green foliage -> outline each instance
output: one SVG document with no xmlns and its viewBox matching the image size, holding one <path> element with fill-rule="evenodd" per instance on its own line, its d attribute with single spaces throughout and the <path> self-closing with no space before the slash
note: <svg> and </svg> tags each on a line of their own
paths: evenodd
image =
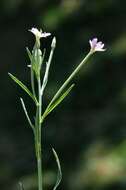
<svg viewBox="0 0 126 190">
<path fill-rule="evenodd" d="M 27 46 L 26 50 L 29 58 L 32 64 L 33 55 L 32 57 L 32 55 L 28 47 Z"/>
<path fill-rule="evenodd" d="M 89 146 L 85 154 L 83 151 L 81 155 L 81 160 L 82 161 L 78 162 L 78 167 L 73 170 L 76 171 L 70 175 L 72 175 L 69 180 L 74 182 L 72 183 L 71 184 L 71 189 L 75 190 L 78 189 L 82 189 L 82 187 L 85 187 L 85 189 L 93 187 L 96 189 L 100 189 L 105 188 L 110 184 L 125 180 L 126 178 L 125 174 L 126 170 L 126 162 L 125 164 L 126 157 L 126 153 L 125 149 L 126 145 L 126 140 L 115 147 L 111 147 L 106 143 L 102 141 L 101 141 L 93 143 Z M 73 178 L 77 180 L 73 181 Z"/>
<path fill-rule="evenodd" d="M 53 190 L 56 190 L 60 183 L 62 179 L 62 173 L 59 159 L 57 154 L 55 150 L 54 149 L 53 147 L 52 150 L 57 164 L 58 170 L 57 175 L 57 179 L 54 187 Z"/>
<path fill-rule="evenodd" d="M 30 91 L 27 87 L 28 86 L 26 86 L 18 79 L 13 75 L 10 73 L 8 73 L 12 80 L 14 80 L 14 82 L 18 84 L 28 95 L 32 98 L 36 105 L 38 104 L 37 100 Z"/>
<path fill-rule="evenodd" d="M 42 121 L 46 118 L 48 114 L 52 112 L 62 101 L 66 98 L 73 88 L 74 86 L 74 84 L 72 84 L 58 99 L 50 104 L 49 103 L 49 107 L 48 105 L 42 117 L 41 121 Z"/>
<path fill-rule="evenodd" d="M 23 109 L 29 124 L 33 131 L 34 133 L 35 131 L 34 126 L 31 121 L 29 116 L 24 102 L 22 98 L 20 98 Z"/>
</svg>

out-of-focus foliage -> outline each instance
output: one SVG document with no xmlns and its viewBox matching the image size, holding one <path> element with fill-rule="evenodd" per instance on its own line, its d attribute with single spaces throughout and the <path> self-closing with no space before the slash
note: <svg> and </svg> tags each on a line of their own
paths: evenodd
<svg viewBox="0 0 126 190">
<path fill-rule="evenodd" d="M 31 49 L 34 43 L 33 37 L 27 30 L 34 26 L 40 28 L 45 31 L 50 32 L 57 37 L 57 46 L 51 68 L 49 81 L 44 99 L 44 107 L 68 75 L 87 53 L 89 49 L 88 39 L 96 36 L 105 43 L 107 51 L 103 53 L 97 53 L 84 68 L 79 75 L 74 81 L 76 85 L 72 93 L 58 109 L 50 115 L 43 129 L 43 153 L 44 157 L 43 159 L 45 176 L 44 177 L 45 189 L 51 189 L 55 183 L 56 171 L 55 163 L 51 151 L 51 145 L 55 148 L 59 155 L 61 162 L 63 173 L 63 180 L 60 189 L 75 189 L 79 190 L 88 189 L 119 189 L 121 190 L 126 188 L 126 163 L 125 165 L 126 156 L 125 152 L 126 146 L 125 140 L 126 136 L 126 39 L 126 29 L 125 25 L 126 15 L 126 1 L 112 0 L 12 0 L 0 0 L 0 13 L 1 11 L 0 24 L 1 28 L 0 33 L 0 88 L 0 153 L 0 188 L 3 190 L 14 190 L 19 188 L 18 181 L 23 181 L 26 190 L 32 190 L 36 189 L 36 161 L 34 155 L 33 138 L 32 133 L 28 127 L 20 104 L 19 97 L 22 96 L 28 104 L 29 111 L 34 112 L 33 106 L 30 101 L 9 79 L 7 75 L 8 71 L 13 73 L 26 83 L 30 81 L 28 65 L 29 61 L 25 49 L 26 45 Z M 50 48 L 52 36 L 47 40 L 43 39 L 42 48 Z M 48 50 L 46 56 L 48 58 Z"/>
<path fill-rule="evenodd" d="M 125 141 L 119 145 L 115 147 L 111 147 L 107 145 L 103 144 L 103 142 L 98 142 L 94 144 L 89 147 L 88 151 L 84 152 L 84 153 L 79 160 L 77 167 L 77 172 L 75 168 L 75 173 L 71 175 L 70 186 L 73 189 L 82 189 L 82 187 L 88 187 L 86 186 L 92 187 L 92 183 L 95 189 L 101 189 L 101 188 L 109 186 L 109 184 L 116 183 L 125 183 L 126 177 L 126 162 L 125 164 L 126 157 L 126 153 L 125 149 L 126 145 Z M 73 181 L 73 178 L 77 180 Z"/>
</svg>

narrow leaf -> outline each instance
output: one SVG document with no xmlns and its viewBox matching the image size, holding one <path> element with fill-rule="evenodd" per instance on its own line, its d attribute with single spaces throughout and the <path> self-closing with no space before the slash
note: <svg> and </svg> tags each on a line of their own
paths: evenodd
<svg viewBox="0 0 126 190">
<path fill-rule="evenodd" d="M 31 127 L 34 133 L 34 126 L 31 121 L 27 111 L 26 107 L 22 98 L 20 98 L 23 109 L 29 124 Z"/>
<path fill-rule="evenodd" d="M 43 95 L 44 90 L 47 84 L 48 80 L 49 71 L 52 59 L 54 51 L 54 47 L 52 47 L 50 53 L 48 61 L 46 63 L 46 68 L 43 80 L 41 91 L 41 95 Z"/>
<path fill-rule="evenodd" d="M 8 73 L 9 75 L 14 81 L 16 83 L 30 96 L 36 104 L 38 104 L 37 100 L 26 86 L 18 79 L 13 75 L 10 73 Z"/>
<path fill-rule="evenodd" d="M 66 96 L 67 98 L 67 96 L 70 92 L 74 86 L 74 84 L 72 84 L 59 98 L 52 104 L 48 107 L 48 105 L 42 117 L 42 120 L 50 113 L 65 99 Z"/>
<path fill-rule="evenodd" d="M 60 162 L 57 154 L 55 150 L 52 148 L 53 153 L 56 161 L 58 170 L 57 175 L 57 179 L 54 187 L 53 190 L 56 190 L 60 183 L 62 179 L 62 174 Z"/>
<path fill-rule="evenodd" d="M 26 48 L 28 56 L 32 64 L 32 55 L 29 49 L 27 48 L 29 47 Z"/>
</svg>

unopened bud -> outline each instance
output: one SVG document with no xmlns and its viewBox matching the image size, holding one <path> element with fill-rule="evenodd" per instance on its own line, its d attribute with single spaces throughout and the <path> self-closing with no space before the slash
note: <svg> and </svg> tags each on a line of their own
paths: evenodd
<svg viewBox="0 0 126 190">
<path fill-rule="evenodd" d="M 53 48 L 53 50 L 56 46 L 56 37 L 54 37 L 52 41 L 51 48 Z"/>
</svg>

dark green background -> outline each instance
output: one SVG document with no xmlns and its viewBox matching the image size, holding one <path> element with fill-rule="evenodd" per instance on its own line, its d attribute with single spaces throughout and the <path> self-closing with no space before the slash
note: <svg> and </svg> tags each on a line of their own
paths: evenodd
<svg viewBox="0 0 126 190">
<path fill-rule="evenodd" d="M 28 85 L 30 80 L 28 65 L 29 63 L 25 48 L 28 46 L 31 50 L 34 43 L 34 36 L 27 31 L 33 27 L 42 28 L 44 31 L 51 32 L 53 36 L 43 40 L 42 48 L 46 47 L 48 49 L 46 57 L 48 57 L 52 37 L 56 35 L 57 41 L 57 45 L 51 67 L 49 81 L 44 98 L 45 107 L 50 99 L 59 87 L 76 66 L 82 60 L 89 50 L 89 39 L 96 37 L 105 43 L 106 51 L 103 53 L 97 52 L 84 67 L 74 81 L 76 85 L 70 96 L 50 115 L 44 124 L 43 133 L 43 145 L 44 183 L 45 189 L 52 189 L 55 180 L 56 168 L 55 162 L 51 150 L 52 145 L 56 150 L 60 157 L 63 175 L 62 185 L 58 189 L 72 190 L 121 189 L 126 189 L 126 144 L 125 140 L 126 136 L 126 0 L 23 0 L 0 0 L 0 106 L 0 189 L 5 190 L 14 190 L 19 189 L 18 184 L 19 180 L 23 182 L 26 190 L 36 190 L 36 161 L 34 155 L 34 148 L 32 131 L 28 127 L 28 125 L 21 107 L 19 97 L 23 97 L 27 105 L 29 111 L 32 115 L 35 110 L 30 99 L 9 78 L 7 73 L 11 72 Z"/>
</svg>

